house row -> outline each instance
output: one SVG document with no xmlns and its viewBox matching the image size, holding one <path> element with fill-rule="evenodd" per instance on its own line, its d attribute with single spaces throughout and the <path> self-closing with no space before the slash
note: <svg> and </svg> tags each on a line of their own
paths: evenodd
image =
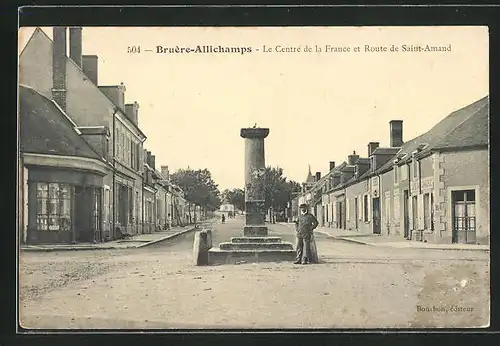
<svg viewBox="0 0 500 346">
<path fill-rule="evenodd" d="M 98 57 L 94 55 L 82 55 L 82 27 L 54 27 L 52 40 L 39 27 L 35 31 L 19 56 L 19 101 L 18 220 L 20 241 L 27 244 L 48 243 L 100 242 L 120 238 L 126 234 L 131 235 L 151 232 L 176 226 L 181 226 L 201 220 L 205 214 L 201 207 L 187 201 L 182 190 L 171 183 L 167 165 L 157 170 L 154 155 L 144 147 L 146 136 L 140 129 L 138 119 L 139 106 L 137 102 L 125 103 L 126 88 L 123 84 L 104 86 L 98 84 Z"/>
<path fill-rule="evenodd" d="M 327 174 L 322 177 L 319 171 L 313 176 L 310 169 L 301 193 L 289 203 L 289 217 L 294 218 L 298 212 L 298 204 L 307 203 L 322 226 L 349 231 L 403 237 L 409 240 L 440 243 L 490 244 L 489 113 L 489 96 L 477 101 L 451 113 L 425 133 L 408 141 L 403 142 L 403 122 L 397 119 L 390 122 L 390 146 L 381 147 L 379 142 L 368 142 L 366 156 L 362 157 L 354 151 L 338 167 L 332 160 Z"/>
</svg>

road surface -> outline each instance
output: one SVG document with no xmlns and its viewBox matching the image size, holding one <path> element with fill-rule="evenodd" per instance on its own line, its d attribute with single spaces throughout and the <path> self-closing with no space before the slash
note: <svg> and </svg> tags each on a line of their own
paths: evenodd
<svg viewBox="0 0 500 346">
<path fill-rule="evenodd" d="M 489 254 L 481 252 L 383 248 L 337 241 L 320 234 L 315 235 L 321 264 L 303 266 L 286 263 L 251 263 L 202 267 L 194 267 L 192 257 L 193 233 L 188 233 L 173 240 L 138 249 L 58 252 L 23 252 L 20 259 L 20 322 L 24 328 L 75 328 L 206 329 L 217 328 L 372 328 L 479 327 L 489 325 Z M 215 246 L 233 236 L 242 236 L 243 218 L 239 217 L 213 226 L 213 242 Z M 282 236 L 284 241 L 294 241 L 294 227 L 276 224 L 269 226 L 271 235 Z"/>
</svg>

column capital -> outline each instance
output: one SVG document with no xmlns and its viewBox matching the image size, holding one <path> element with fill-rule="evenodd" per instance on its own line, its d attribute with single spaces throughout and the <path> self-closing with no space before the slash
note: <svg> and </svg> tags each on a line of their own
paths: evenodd
<svg viewBox="0 0 500 346">
<path fill-rule="evenodd" d="M 262 139 L 267 137 L 269 133 L 269 128 L 242 128 L 240 132 L 240 136 L 244 138 L 262 138 Z"/>
</svg>

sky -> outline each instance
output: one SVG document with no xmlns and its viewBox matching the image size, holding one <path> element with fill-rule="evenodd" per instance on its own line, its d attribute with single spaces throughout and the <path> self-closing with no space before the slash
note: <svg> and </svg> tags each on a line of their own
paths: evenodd
<svg viewBox="0 0 500 346">
<path fill-rule="evenodd" d="M 403 140 L 407 141 L 425 132 L 450 113 L 487 95 L 489 91 L 488 27 L 327 27 L 250 28 L 100 27 L 83 27 L 83 54 L 99 56 L 99 85 L 116 85 L 123 81 L 126 87 L 125 102 L 139 102 L 139 125 L 147 137 L 145 147 L 155 155 L 157 166 L 168 165 L 172 173 L 180 168 L 209 169 L 219 189 L 244 187 L 244 139 L 239 136 L 242 127 L 268 127 L 271 131 L 265 142 L 266 165 L 282 167 L 286 178 L 300 182 L 306 180 L 309 164 L 313 174 L 318 171 L 323 175 L 328 172 L 330 160 L 340 164 L 354 151 L 362 157 L 367 157 L 367 143 L 374 141 L 389 147 L 389 120 L 403 120 Z M 186 54 L 156 53 L 156 47 L 194 47 L 198 45 L 252 47 L 252 53 Z M 404 46 L 451 46 L 451 51 L 429 52 L 402 51 Z M 19 50 L 23 48 L 35 28 L 21 28 Z M 326 52 L 327 46 L 350 48 L 349 52 Z M 301 47 L 301 52 L 278 52 L 284 47 Z M 140 46 L 141 53 L 127 53 L 127 47 Z M 52 38 L 51 27 L 42 29 Z M 305 46 L 311 47 L 311 52 L 304 52 Z M 390 51 L 392 44 L 400 50 Z M 354 52 L 354 47 L 359 47 L 361 52 Z M 387 51 L 380 51 L 379 47 L 386 47 Z M 317 53 L 316 46 L 323 50 Z"/>
</svg>

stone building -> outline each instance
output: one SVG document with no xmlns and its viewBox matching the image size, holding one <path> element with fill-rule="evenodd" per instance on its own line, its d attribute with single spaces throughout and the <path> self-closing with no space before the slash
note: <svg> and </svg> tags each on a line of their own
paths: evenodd
<svg viewBox="0 0 500 346">
<path fill-rule="evenodd" d="M 19 161 L 20 209 L 19 232 L 22 243 L 59 243 L 96 242 L 104 239 L 103 226 L 104 203 L 102 196 L 105 177 L 111 174 L 113 167 L 103 153 L 98 151 L 86 141 L 88 135 L 77 126 L 58 104 L 31 88 L 21 85 L 19 89 L 19 113 L 20 129 L 19 136 L 20 152 Z M 106 141 L 109 136 L 108 132 L 102 131 L 98 136 L 100 140 Z"/>
<path fill-rule="evenodd" d="M 154 157 L 142 148 L 146 137 L 139 127 L 138 119 L 139 103 L 125 103 L 126 88 L 123 84 L 104 86 L 98 84 L 98 57 L 94 55 L 82 55 L 82 27 L 54 27 L 52 41 L 39 27 L 35 30 L 19 56 L 20 99 L 23 105 L 20 115 L 20 127 L 24 140 L 20 148 L 19 175 L 20 209 L 24 210 L 19 218 L 22 242 L 31 242 L 104 241 L 118 238 L 125 234 L 135 234 L 155 231 L 166 226 L 187 225 L 186 210 L 190 208 L 181 189 L 170 183 L 169 179 L 155 169 Z M 37 214 L 35 182 L 50 184 L 39 189 L 50 188 L 53 194 L 58 184 L 62 184 L 61 193 L 69 192 L 71 207 L 70 221 L 63 220 L 65 232 L 56 232 L 46 208 Z M 49 129 L 47 134 L 34 132 L 35 126 L 42 126 L 42 120 L 50 124 L 63 118 L 61 134 L 67 134 L 62 138 L 57 137 L 59 130 Z M 39 233 L 42 222 L 38 215 L 45 215 L 44 221 L 53 233 Z M 49 146 L 57 142 L 49 136 L 55 136 L 64 148 Z M 91 226 L 82 224 L 82 216 L 93 222 Z M 193 207 L 198 219 L 202 216 L 201 208 Z M 38 119 L 33 115 L 43 111 L 45 118 Z M 83 164 L 86 173 L 76 168 Z M 82 203 L 84 199 L 88 205 Z"/>
<path fill-rule="evenodd" d="M 441 243 L 472 243 L 489 244 L 490 225 L 489 220 L 490 196 L 488 154 L 489 140 L 488 130 L 489 98 L 485 98 L 451 113 L 427 132 L 407 142 L 403 142 L 403 125 L 401 120 L 390 121 L 390 146 L 382 149 L 377 142 L 370 142 L 366 159 L 353 154 L 348 157 L 347 165 L 332 175 L 333 186 L 323 194 L 323 203 L 332 209 L 333 222 L 327 222 L 331 227 L 385 235 L 394 235 L 417 241 Z"/>
<path fill-rule="evenodd" d="M 82 55 L 82 27 L 69 27 L 69 58 L 67 54 L 67 39 L 68 27 L 54 27 L 52 41 L 41 29 L 37 28 L 20 55 L 19 79 L 21 84 L 29 86 L 48 98 L 54 100 L 81 129 L 93 147 L 113 164 L 113 171 L 104 178 L 103 185 L 103 233 L 105 239 L 114 239 L 118 233 L 136 234 L 142 232 L 142 170 L 143 164 L 142 149 L 146 136 L 137 126 L 138 104 L 125 105 L 124 96 L 125 89 L 123 85 L 111 86 L 98 86 L 98 56 Z M 109 133 L 109 136 L 102 136 L 102 132 Z"/>
</svg>

